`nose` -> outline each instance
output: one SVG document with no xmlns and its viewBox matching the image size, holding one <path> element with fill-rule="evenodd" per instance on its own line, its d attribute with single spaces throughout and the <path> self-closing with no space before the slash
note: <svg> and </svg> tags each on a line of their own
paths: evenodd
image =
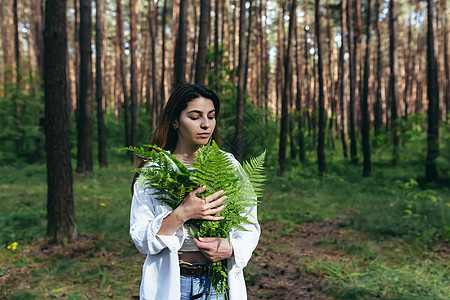
<svg viewBox="0 0 450 300">
<path fill-rule="evenodd" d="M 211 120 L 207 117 L 203 117 L 202 120 L 201 124 L 200 125 L 202 129 L 206 129 L 210 127 L 211 126 L 210 124 Z"/>
</svg>

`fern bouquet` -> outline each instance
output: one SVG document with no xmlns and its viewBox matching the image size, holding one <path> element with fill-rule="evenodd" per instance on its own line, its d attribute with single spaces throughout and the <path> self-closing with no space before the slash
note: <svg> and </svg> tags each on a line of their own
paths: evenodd
<svg viewBox="0 0 450 300">
<path fill-rule="evenodd" d="M 227 207 L 215 216 L 221 216 L 225 218 L 219 221 L 191 220 L 187 222 L 198 229 L 197 237 L 216 237 L 229 239 L 230 230 L 234 228 L 245 231 L 244 224 L 253 224 L 247 219 L 249 208 L 257 204 L 257 199 L 262 193 L 263 184 L 265 180 L 264 170 L 263 166 L 266 152 L 243 163 L 243 170 L 237 167 L 225 152 L 221 151 L 216 143 L 212 141 L 199 149 L 192 169 L 189 169 L 172 154 L 156 146 L 149 146 L 150 151 L 146 151 L 142 148 L 128 147 L 127 149 L 148 162 L 145 166 L 136 170 L 141 175 L 139 178 L 140 186 L 145 185 L 152 190 L 156 199 L 163 202 L 173 209 L 180 205 L 188 193 L 201 186 L 206 186 L 205 192 L 197 196 L 205 197 L 219 190 L 223 190 L 227 198 L 224 203 Z M 223 261 L 219 261 L 210 264 L 211 273 L 210 280 L 215 289 L 224 293 L 228 289 L 226 267 Z"/>
</svg>

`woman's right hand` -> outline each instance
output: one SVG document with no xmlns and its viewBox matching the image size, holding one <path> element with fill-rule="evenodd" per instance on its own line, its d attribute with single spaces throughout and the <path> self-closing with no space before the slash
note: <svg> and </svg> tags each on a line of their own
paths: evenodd
<svg viewBox="0 0 450 300">
<path fill-rule="evenodd" d="M 196 194 L 203 193 L 206 189 L 205 185 L 195 190 L 188 194 L 181 204 L 176 209 L 181 217 L 186 221 L 192 219 L 199 219 L 203 220 L 216 221 L 221 220 L 225 217 L 214 216 L 218 213 L 222 211 L 225 207 L 225 205 L 221 205 L 227 196 L 218 197 L 223 194 L 223 191 L 218 191 L 204 198 L 201 198 Z"/>
<path fill-rule="evenodd" d="M 181 226 L 187 221 L 191 219 L 198 219 L 214 221 L 222 220 L 225 217 L 216 216 L 214 215 L 220 212 L 225 208 L 225 205 L 221 205 L 226 198 L 226 196 L 219 197 L 224 191 L 218 191 L 202 199 L 196 195 L 205 191 L 207 187 L 203 186 L 189 193 L 180 205 L 176 208 L 167 216 L 163 220 L 160 228 L 157 234 L 164 235 L 171 235 Z"/>
</svg>

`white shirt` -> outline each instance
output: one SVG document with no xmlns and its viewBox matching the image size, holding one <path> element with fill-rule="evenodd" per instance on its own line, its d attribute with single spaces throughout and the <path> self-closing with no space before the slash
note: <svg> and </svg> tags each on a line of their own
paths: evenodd
<svg viewBox="0 0 450 300">
<path fill-rule="evenodd" d="M 138 250 L 142 253 L 147 255 L 143 268 L 142 279 L 140 289 L 140 300 L 180 300 L 180 274 L 178 252 L 182 246 L 185 238 L 183 225 L 171 236 L 158 235 L 162 220 L 173 210 L 164 203 L 154 198 L 151 189 L 147 189 L 144 184 L 140 189 L 137 181 L 134 186 L 134 194 L 132 200 L 130 218 L 130 235 Z M 247 300 L 247 293 L 243 273 L 243 269 L 247 264 L 258 242 L 260 234 L 260 227 L 257 220 L 257 207 L 253 206 L 249 210 L 248 220 L 255 224 L 246 224 L 242 226 L 249 231 L 241 231 L 233 228 L 230 232 L 230 241 L 233 247 L 233 256 L 227 259 L 229 292 L 230 300 Z M 244 171 L 237 160 L 231 154 L 227 153 L 240 172 Z"/>
</svg>

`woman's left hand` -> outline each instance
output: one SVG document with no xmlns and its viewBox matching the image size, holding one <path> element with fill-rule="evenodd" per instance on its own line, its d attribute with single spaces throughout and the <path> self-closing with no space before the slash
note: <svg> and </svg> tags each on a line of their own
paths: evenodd
<svg viewBox="0 0 450 300">
<path fill-rule="evenodd" d="M 213 262 L 216 262 L 231 257 L 233 254 L 233 248 L 231 244 L 228 240 L 224 238 L 209 237 L 201 238 L 194 238 L 194 242 L 202 253 L 210 260 Z"/>
</svg>

